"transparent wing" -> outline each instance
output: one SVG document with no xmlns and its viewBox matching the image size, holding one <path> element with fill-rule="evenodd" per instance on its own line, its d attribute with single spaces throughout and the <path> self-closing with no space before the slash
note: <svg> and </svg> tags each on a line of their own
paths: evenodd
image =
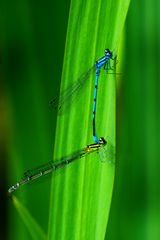
<svg viewBox="0 0 160 240">
<path fill-rule="evenodd" d="M 90 69 L 79 77 L 76 82 L 69 86 L 58 96 L 54 98 L 50 101 L 50 107 L 58 112 L 58 115 L 61 115 L 68 111 L 68 107 L 76 100 L 74 99 L 78 99 L 79 94 L 81 91 L 89 81 L 88 82 L 89 77 L 95 69 L 95 65 L 93 65 Z M 122 75 L 121 73 L 117 73 L 116 70 L 117 61 L 117 57 L 111 60 L 113 60 L 113 65 L 111 65 L 110 60 L 108 61 L 104 67 L 104 70 L 106 71 L 101 71 L 101 74 L 106 74 L 110 75 L 111 74 Z"/>
<path fill-rule="evenodd" d="M 115 150 L 115 146 L 113 146 L 111 142 L 107 140 L 107 144 L 105 146 L 101 146 L 101 147 L 98 152 L 101 163 L 102 162 L 114 163 L 113 164 L 115 163 L 115 154 L 116 154 Z"/>
<path fill-rule="evenodd" d="M 78 93 L 79 93 L 81 89 L 83 89 L 86 84 L 88 81 L 89 77 L 94 70 L 95 68 L 95 66 L 92 66 L 90 69 L 79 77 L 78 80 L 71 85 L 66 88 L 60 95 L 54 98 L 50 101 L 50 104 L 51 108 L 57 111 L 59 115 L 63 114 L 67 108 L 75 99 L 76 98 L 78 98 Z"/>
</svg>

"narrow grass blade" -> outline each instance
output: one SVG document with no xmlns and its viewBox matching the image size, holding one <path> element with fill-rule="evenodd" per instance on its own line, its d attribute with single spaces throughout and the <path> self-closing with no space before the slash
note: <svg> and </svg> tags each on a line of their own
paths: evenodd
<svg viewBox="0 0 160 240">
<path fill-rule="evenodd" d="M 31 239 L 36 240 L 43 240 L 47 239 L 45 234 L 41 228 L 30 213 L 29 212 L 15 196 L 11 196 L 13 197 L 11 198 L 16 209 L 22 219 L 30 234 L 31 235 Z"/>
</svg>

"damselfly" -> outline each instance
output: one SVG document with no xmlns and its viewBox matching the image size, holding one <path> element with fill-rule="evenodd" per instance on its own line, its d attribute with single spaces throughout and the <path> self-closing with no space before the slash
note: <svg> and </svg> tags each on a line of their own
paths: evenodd
<svg viewBox="0 0 160 240">
<path fill-rule="evenodd" d="M 11 186 L 8 190 L 8 192 L 9 194 L 13 192 L 19 188 L 19 187 L 38 179 L 41 177 L 46 175 L 63 167 L 71 163 L 76 160 L 86 156 L 87 155 L 94 152 L 99 152 L 101 148 L 107 144 L 106 140 L 102 137 L 99 139 L 99 143 L 90 144 L 86 147 L 68 156 L 67 156 L 55 161 L 51 161 L 45 164 L 33 169 L 26 171 L 23 176 L 22 179 L 15 184 Z"/>
<path fill-rule="evenodd" d="M 97 98 L 98 82 L 101 68 L 104 67 L 105 71 L 108 73 L 109 70 L 113 70 L 112 65 L 111 67 L 110 59 L 115 60 L 115 65 L 116 63 L 116 57 L 114 58 L 111 56 L 113 55 L 111 51 L 109 49 L 105 49 L 104 51 L 105 55 L 96 61 L 94 65 L 85 73 L 80 77 L 78 79 L 72 86 L 70 86 L 65 90 L 61 93 L 59 97 L 54 98 L 50 101 L 50 105 L 59 112 L 57 113 L 60 114 L 63 110 L 64 106 L 69 105 L 68 103 L 70 103 L 70 99 L 74 99 L 81 88 L 86 84 L 87 80 L 92 72 L 95 71 L 95 82 L 94 91 L 93 110 L 93 115 L 92 120 L 93 120 L 92 124 L 93 130 L 93 138 L 95 143 L 99 143 L 99 140 L 96 133 L 96 106 Z"/>
</svg>

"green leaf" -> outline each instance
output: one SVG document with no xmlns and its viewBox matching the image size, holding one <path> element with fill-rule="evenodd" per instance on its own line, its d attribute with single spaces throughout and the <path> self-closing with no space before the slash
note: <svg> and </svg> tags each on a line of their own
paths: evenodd
<svg viewBox="0 0 160 240">
<path fill-rule="evenodd" d="M 113 189 L 115 168 L 115 116 L 116 86 L 115 75 L 109 75 L 101 74 L 99 81 L 98 97 L 96 119 L 96 125 L 98 136 L 102 136 L 106 138 L 108 142 L 107 161 L 104 163 L 100 162 L 98 154 L 92 154 L 84 159 L 79 160 L 63 169 L 57 174 L 53 174 L 51 190 L 51 197 L 49 227 L 48 235 L 50 239 L 74 239 L 78 240 L 87 239 L 104 239 L 109 213 Z M 130 1 L 111 1 L 95 1 L 91 0 L 85 1 L 77 1 L 73 0 L 71 4 L 70 11 L 64 61 L 61 86 L 61 91 L 65 90 L 67 86 L 72 85 L 82 73 L 85 73 L 90 67 L 94 65 L 96 59 L 104 55 L 104 48 L 109 48 L 116 55 L 118 45 L 121 35 Z M 64 156 L 84 147 L 93 142 L 92 137 L 92 111 L 94 83 L 95 75 L 93 74 L 83 88 L 77 97 L 77 101 L 71 102 L 66 110 L 66 113 L 58 117 L 54 158 L 58 158 Z"/>
<path fill-rule="evenodd" d="M 27 228 L 28 229 L 31 236 L 33 240 L 45 240 L 46 238 L 45 234 L 41 228 L 35 220 L 28 211 L 22 204 L 15 196 L 11 196 L 13 197 L 11 198 L 16 209 L 24 223 Z"/>
</svg>

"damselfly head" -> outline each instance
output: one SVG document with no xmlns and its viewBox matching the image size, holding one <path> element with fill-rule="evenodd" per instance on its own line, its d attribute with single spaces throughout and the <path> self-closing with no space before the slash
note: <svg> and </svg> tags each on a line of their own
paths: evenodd
<svg viewBox="0 0 160 240">
<path fill-rule="evenodd" d="M 105 54 L 106 55 L 111 58 L 112 58 L 112 52 L 108 49 L 106 49 L 104 50 Z"/>
<path fill-rule="evenodd" d="M 107 141 L 102 137 L 100 137 L 99 142 L 101 145 L 106 145 L 107 143 Z"/>
</svg>

